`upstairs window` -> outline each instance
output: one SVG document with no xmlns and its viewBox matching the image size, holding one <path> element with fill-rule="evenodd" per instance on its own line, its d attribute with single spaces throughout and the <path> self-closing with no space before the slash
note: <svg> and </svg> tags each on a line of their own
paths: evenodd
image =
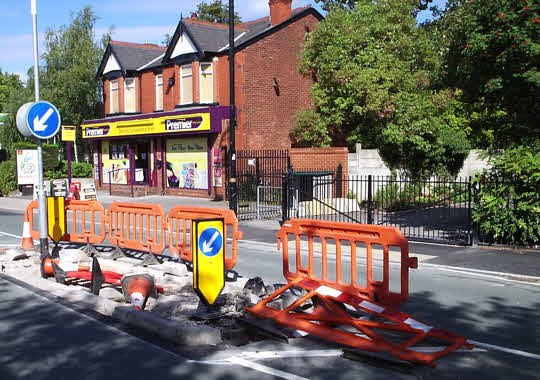
<svg viewBox="0 0 540 380">
<path fill-rule="evenodd" d="M 125 78 L 124 85 L 124 112 L 127 113 L 136 112 L 136 97 L 135 78 Z"/>
<path fill-rule="evenodd" d="M 213 103 L 213 74 L 212 63 L 200 63 L 200 103 Z"/>
<path fill-rule="evenodd" d="M 180 89 L 180 95 L 181 93 L 180 100 L 181 104 L 189 104 L 193 103 L 193 85 L 192 68 L 192 64 L 181 66 L 180 73 L 180 82 L 181 80 Z"/>
<path fill-rule="evenodd" d="M 109 113 L 113 114 L 119 112 L 119 106 L 118 85 L 118 80 L 113 80 L 111 81 L 110 82 L 110 89 L 109 104 L 110 108 Z"/>
<path fill-rule="evenodd" d="M 155 110 L 163 110 L 163 78 L 162 74 L 158 74 L 160 75 L 156 75 L 155 79 L 156 97 L 156 101 Z"/>
</svg>

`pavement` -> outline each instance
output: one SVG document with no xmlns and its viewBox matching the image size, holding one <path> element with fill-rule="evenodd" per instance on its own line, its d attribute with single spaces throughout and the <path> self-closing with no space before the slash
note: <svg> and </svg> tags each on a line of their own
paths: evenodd
<svg viewBox="0 0 540 380">
<path fill-rule="evenodd" d="M 474 247 L 437 244 L 409 241 L 409 255 L 418 257 L 421 264 L 454 267 L 469 270 L 484 271 L 511 276 L 513 275 L 535 277 L 540 277 L 540 249 L 515 249 L 503 246 L 481 246 Z M 98 200 L 107 209 L 114 201 L 134 203 L 160 204 L 167 213 L 174 206 L 209 207 L 227 209 L 229 204 L 225 201 L 213 201 L 208 199 L 174 196 L 162 196 L 156 195 L 136 198 L 116 196 L 111 196 L 105 191 L 98 191 Z M 260 220 L 240 221 L 240 228 L 244 233 L 243 241 L 270 244 L 276 244 L 276 235 L 280 228 L 278 220 Z M 23 212 L 31 200 L 31 195 L 21 197 L 0 198 L 0 210 L 8 211 L 14 216 Z M 14 228 L 20 225 L 20 231 L 4 231 L 0 230 L 0 237 L 6 232 L 12 235 L 10 245 L 22 231 L 22 224 L 17 218 L 10 218 L 2 223 L 12 223 Z M 6 239 L 10 237 L 5 235 Z"/>
<path fill-rule="evenodd" d="M 163 351 L 164 356 L 140 342 L 124 336 L 112 334 L 112 346 L 121 349 L 125 346 L 130 348 L 118 363 L 102 368 L 96 364 L 109 360 L 100 351 L 111 332 L 103 333 L 104 326 L 95 326 L 101 331 L 89 335 L 98 348 L 89 350 L 87 355 L 77 347 L 84 341 L 82 334 L 70 345 L 71 325 L 76 325 L 81 332 L 93 331 L 95 327 L 73 321 L 76 317 L 67 315 L 67 310 L 59 310 L 48 302 L 41 304 L 25 291 L 3 297 L 0 306 L 0 334 L 18 328 L 24 335 L 6 335 L 8 341 L 0 346 L 0 373 L 0 378 L 63 378 L 71 375 L 60 353 L 70 352 L 69 359 L 91 372 L 82 371 L 83 378 L 115 378 L 123 375 L 138 378 L 148 377 L 148 372 L 138 370 L 144 362 L 138 349 L 156 357 L 154 369 L 160 368 L 159 373 L 165 372 L 165 378 L 182 374 L 187 378 L 268 378 L 306 379 L 349 378 L 455 378 L 536 379 L 539 360 L 537 338 L 540 320 L 538 299 L 540 280 L 540 252 L 533 250 L 516 250 L 505 247 L 464 247 L 410 242 L 410 256 L 420 256 L 419 270 L 411 271 L 410 288 L 414 290 L 403 311 L 442 328 L 459 333 L 474 342 L 478 351 L 457 353 L 440 360 L 436 372 L 426 368 L 415 369 L 414 373 L 402 376 L 396 373 L 360 365 L 340 358 L 340 351 L 331 346 L 320 348 L 321 340 L 309 340 L 298 343 L 302 353 L 289 352 L 297 346 L 282 346 L 265 340 L 241 347 L 242 352 L 223 350 L 212 356 L 190 361 L 184 356 Z M 276 234 L 280 227 L 277 220 L 240 221 L 244 237 L 239 244 L 239 260 L 235 269 L 244 276 L 260 275 L 266 281 L 283 282 L 280 256 L 276 249 Z M 7 238 L 16 240 L 21 231 L 21 216 L 30 198 L 0 198 L 0 247 Z M 166 211 L 177 205 L 227 208 L 227 203 L 194 198 L 153 196 L 144 198 L 112 197 L 100 192 L 99 199 L 106 208 L 114 201 L 161 204 Z M 12 293 L 12 286 L 4 281 L 13 282 L 0 275 L 0 293 Z M 44 359 L 50 368 L 61 370 L 60 377 L 38 365 Z M 253 363 L 254 357 L 262 357 L 265 349 L 268 356 L 263 362 Z M 400 274 L 396 264 L 391 264 L 391 275 Z M 118 374 L 117 369 L 128 366 L 130 372 Z M 46 315 L 58 315 L 58 325 Z M 42 340 L 45 353 L 43 358 L 39 354 Z M 55 333 L 49 337 L 44 330 L 54 329 Z M 17 311 L 16 303 L 27 300 L 20 305 L 24 308 Z M 35 322 L 37 328 L 23 329 Z M 95 300 L 96 306 L 92 310 L 104 307 Z M 299 355 L 284 361 L 286 355 Z M 66 293 L 59 296 L 69 299 L 71 295 Z M 93 302 L 90 297 L 85 297 L 85 303 Z M 21 352 L 27 341 L 32 343 Z M 345 262 L 345 273 L 351 271 Z M 41 371 L 44 376 L 34 376 Z M 127 317 L 119 321 L 129 322 Z M 34 286 L 41 288 L 37 281 Z"/>
</svg>

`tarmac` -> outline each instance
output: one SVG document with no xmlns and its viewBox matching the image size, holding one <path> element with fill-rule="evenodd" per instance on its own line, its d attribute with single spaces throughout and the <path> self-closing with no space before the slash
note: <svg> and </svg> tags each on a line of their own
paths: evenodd
<svg viewBox="0 0 540 380">
<path fill-rule="evenodd" d="M 474 271 L 485 271 L 511 278 L 516 277 L 522 277 L 526 282 L 528 277 L 540 278 L 540 249 L 520 248 L 514 248 L 506 246 L 490 246 L 480 245 L 476 247 L 437 244 L 409 241 L 409 256 L 418 256 L 422 265 L 434 265 Z M 160 204 L 167 213 L 173 206 L 207 207 L 225 209 L 229 207 L 227 201 L 215 201 L 201 198 L 155 195 L 135 198 L 109 195 L 107 191 L 98 191 L 98 201 L 107 209 L 114 201 L 121 202 L 155 204 Z M 240 228 L 244 233 L 243 241 L 276 244 L 276 234 L 280 228 L 278 220 L 274 219 L 239 221 Z M 30 195 L 19 197 L 0 197 L 0 209 L 22 214 L 32 199 Z"/>
<path fill-rule="evenodd" d="M 409 255 L 419 257 L 419 266 L 435 266 L 440 269 L 451 271 L 468 272 L 475 276 L 485 276 L 497 279 L 534 283 L 540 283 L 540 249 L 514 249 L 507 247 L 471 247 L 409 242 Z M 136 311 L 129 307 L 124 307 L 116 302 L 63 286 L 36 276 L 23 276 L 17 279 L 0 273 L 0 277 L 20 286 L 28 287 L 35 292 L 46 292 L 59 301 L 65 301 L 76 310 L 91 310 L 110 317 L 128 325 L 149 331 L 161 337 L 187 346 L 218 345 L 222 339 L 218 330 L 213 328 L 192 328 L 147 312 Z M 100 192 L 97 199 L 107 208 L 115 201 L 123 202 L 160 204 L 166 212 L 175 206 L 184 205 L 199 207 L 228 208 L 228 202 L 186 197 L 160 196 L 152 196 L 137 198 L 110 196 L 107 192 Z M 241 242 L 269 245 L 276 243 L 276 233 L 280 227 L 277 220 L 240 221 L 240 228 L 245 234 Z M 31 200 L 30 197 L 0 198 L 0 209 L 22 214 Z"/>
</svg>

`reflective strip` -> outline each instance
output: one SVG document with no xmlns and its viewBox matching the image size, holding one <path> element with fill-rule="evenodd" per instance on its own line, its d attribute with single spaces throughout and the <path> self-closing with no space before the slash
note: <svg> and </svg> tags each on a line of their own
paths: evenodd
<svg viewBox="0 0 540 380">
<path fill-rule="evenodd" d="M 144 302 L 145 298 L 142 293 L 138 292 L 135 292 L 131 294 L 131 303 L 136 309 L 141 310 Z"/>
<path fill-rule="evenodd" d="M 79 269 L 79 264 L 77 261 L 76 263 L 67 261 L 60 260 L 58 263 L 58 265 L 63 271 L 67 272 L 78 271 Z"/>
<path fill-rule="evenodd" d="M 425 332 L 430 331 L 433 327 L 427 325 L 415 320 L 411 318 L 408 318 L 402 322 L 409 325 L 411 328 L 424 331 Z"/>
<path fill-rule="evenodd" d="M 372 303 L 367 301 L 361 301 L 363 302 L 359 303 L 359 306 L 377 313 L 382 313 L 385 309 L 385 308 Z"/>
<path fill-rule="evenodd" d="M 336 298 L 338 297 L 343 293 L 340 291 L 323 285 L 321 286 L 315 290 L 315 292 L 321 295 L 334 297 Z"/>
</svg>

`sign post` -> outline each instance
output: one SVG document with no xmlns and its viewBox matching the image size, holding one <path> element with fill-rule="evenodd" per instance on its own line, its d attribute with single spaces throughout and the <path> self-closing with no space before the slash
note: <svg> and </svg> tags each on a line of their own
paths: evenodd
<svg viewBox="0 0 540 380">
<path fill-rule="evenodd" d="M 37 138 L 38 165 L 38 202 L 39 218 L 40 240 L 40 250 L 42 259 L 48 255 L 48 248 L 47 207 L 46 197 L 43 180 L 42 140 L 48 139 L 54 136 L 58 133 L 61 122 L 60 115 L 55 107 L 50 103 L 44 101 L 40 101 L 39 90 L 39 70 L 38 63 L 39 55 L 38 51 L 37 18 L 37 11 L 36 0 L 31 0 L 31 12 L 33 23 L 34 74 L 35 88 L 35 102 L 27 103 L 20 107 L 17 113 L 17 126 L 19 130 L 24 136 Z"/>
<path fill-rule="evenodd" d="M 61 139 L 63 141 L 66 143 L 67 161 L 67 168 L 68 184 L 68 188 L 71 184 L 72 177 L 71 174 L 71 149 L 72 145 L 76 140 L 76 126 L 62 126 Z"/>
<path fill-rule="evenodd" d="M 192 241 L 193 257 L 193 285 L 196 292 L 204 303 L 208 305 L 212 305 L 223 290 L 225 283 L 225 249 L 224 226 L 224 219 L 205 219 L 201 220 L 193 220 L 192 229 L 193 243 Z"/>
</svg>

